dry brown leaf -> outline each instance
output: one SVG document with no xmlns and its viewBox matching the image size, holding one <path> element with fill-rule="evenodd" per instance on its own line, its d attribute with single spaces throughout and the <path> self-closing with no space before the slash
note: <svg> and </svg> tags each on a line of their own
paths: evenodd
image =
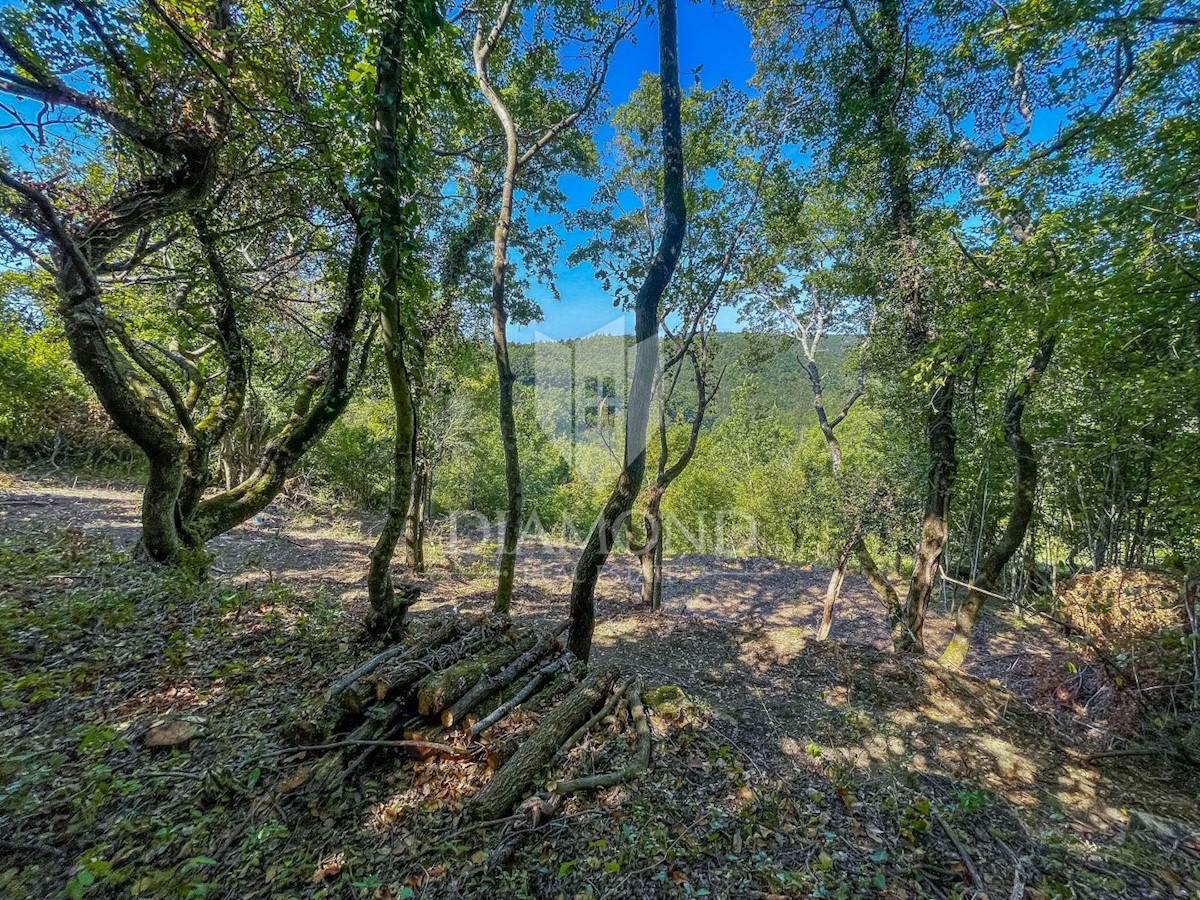
<svg viewBox="0 0 1200 900">
<path fill-rule="evenodd" d="M 312 883 L 317 883 L 339 875 L 344 867 L 344 860 L 341 854 L 339 854 L 321 862 L 315 870 L 311 879 Z"/>
<path fill-rule="evenodd" d="M 279 795 L 286 794 L 296 790 L 308 781 L 312 774 L 313 770 L 313 766 L 307 765 L 299 768 L 279 785 L 278 790 Z"/>
</svg>

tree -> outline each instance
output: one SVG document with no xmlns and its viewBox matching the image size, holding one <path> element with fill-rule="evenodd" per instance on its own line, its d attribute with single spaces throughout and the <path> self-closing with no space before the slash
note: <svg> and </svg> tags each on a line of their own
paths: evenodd
<svg viewBox="0 0 1200 900">
<path fill-rule="evenodd" d="M 1177 108 L 1169 94 L 1183 85 L 1174 78 L 1174 64 L 1187 59 L 1182 19 L 1135 10 L 1127 16 L 1093 18 L 1083 9 L 1066 7 L 1061 15 L 1038 21 L 1033 34 L 1023 34 L 1027 11 L 1019 7 L 999 16 L 991 9 L 965 7 L 954 24 L 959 43 L 948 57 L 944 81 L 954 87 L 938 99 L 976 191 L 975 202 L 995 220 L 993 234 L 969 236 L 972 246 L 959 245 L 1006 307 L 1007 321 L 995 324 L 986 311 L 972 308 L 972 326 L 990 344 L 1001 343 L 1013 324 L 1035 335 L 1030 341 L 1017 331 L 1017 342 L 1035 345 L 1029 362 L 1006 396 L 1002 416 L 1004 440 L 1015 458 L 1013 498 L 1004 528 L 973 571 L 943 662 L 959 666 L 965 657 L 980 607 L 998 589 L 1000 574 L 1019 549 L 1034 517 L 1038 487 L 1038 455 L 1021 427 L 1030 396 L 1047 369 L 1055 349 L 1078 318 L 1078 303 L 1093 309 L 1108 290 L 1085 291 L 1094 271 L 1114 269 L 1111 263 L 1079 267 L 1080 250 L 1092 240 L 1089 217 L 1065 219 L 1060 206 L 1079 203 L 1060 195 L 1056 183 L 1073 186 L 1092 177 L 1111 149 L 1095 152 L 1136 104 L 1139 92 L 1154 92 L 1158 109 Z M 1043 140 L 1032 137 L 1038 106 L 1068 110 L 1057 133 Z M 1054 61 L 1055 48 L 1079 47 L 1073 68 L 1064 77 Z M 1107 547 L 1109 519 L 1102 519 L 1096 547 Z M 1128 27 L 1135 20 L 1145 21 L 1149 33 L 1142 38 Z M 1157 292 L 1142 285 L 1133 291 L 1151 299 Z M 1162 52 L 1172 45 L 1172 62 L 1164 66 Z M 973 120 L 970 135 L 962 125 L 969 112 Z M 1103 551 L 1094 559 L 1097 569 L 1105 563 Z M 1079 208 L 1103 208 L 1092 200 Z M 1081 148 L 1087 161 L 1076 168 Z"/>
<path fill-rule="evenodd" d="M 370 555 L 368 574 L 369 614 L 366 627 L 376 635 L 394 634 L 402 628 L 411 596 L 397 597 L 391 573 L 391 560 L 409 511 L 413 484 L 413 459 L 415 428 L 411 380 L 405 356 L 414 331 L 413 311 L 418 305 L 417 296 L 428 289 L 421 265 L 418 231 L 422 222 L 414 193 L 417 185 L 416 163 L 420 142 L 422 105 L 430 101 L 435 85 L 421 78 L 443 20 L 434 0 L 394 0 L 381 9 L 376 69 L 375 114 L 372 128 L 373 160 L 370 182 L 379 238 L 381 326 L 386 370 L 395 416 L 392 488 L 384 522 Z"/>
<path fill-rule="evenodd" d="M 646 440 L 653 384 L 658 361 L 658 306 L 678 263 L 686 229 L 687 212 L 684 191 L 684 173 L 675 0 L 658 0 L 661 117 L 662 121 L 663 223 L 659 244 L 634 301 L 636 351 L 625 424 L 624 463 L 611 494 L 590 533 L 577 563 L 571 591 L 571 621 L 567 648 L 585 663 L 590 655 L 595 618 L 594 597 L 596 583 L 624 518 L 628 516 L 643 482 L 646 464 Z"/>
<path fill-rule="evenodd" d="M 513 31 L 522 24 L 513 18 L 517 0 L 502 0 L 489 29 L 481 8 L 475 10 L 477 17 L 471 55 L 478 85 L 504 135 L 504 153 L 498 212 L 494 229 L 491 271 L 491 331 L 499 382 L 499 417 L 505 457 L 506 484 L 508 496 L 495 607 L 497 612 L 507 612 L 511 604 L 517 545 L 522 524 L 523 496 L 513 399 L 514 376 L 507 341 L 508 308 L 506 294 L 506 276 L 509 265 L 509 233 L 512 228 L 514 200 L 519 174 L 559 135 L 575 126 L 592 108 L 601 91 L 612 54 L 636 21 L 638 7 L 603 18 L 594 35 L 580 34 L 574 39 L 595 46 L 590 62 L 590 72 L 579 97 L 561 117 L 536 126 L 528 138 L 518 132 L 517 121 L 489 71 L 489 64 L 506 30 Z M 581 10 L 572 4 L 560 3 L 545 10 L 555 18 L 554 27 L 567 35 L 588 24 L 595 14 L 590 5 Z M 555 66 L 548 72 L 539 73 L 544 80 L 565 82 L 570 87 L 573 80 Z M 547 38 L 539 34 L 532 38 L 531 56 L 544 51 Z M 547 104 L 554 115 L 563 104 L 562 100 Z"/>
<path fill-rule="evenodd" d="M 747 299 L 744 314 L 766 329 L 787 333 L 796 345 L 798 358 L 811 390 L 811 404 L 824 445 L 837 496 L 830 499 L 845 509 L 846 533 L 835 556 L 818 629 L 818 639 L 825 640 L 832 629 L 834 610 L 852 556 L 856 556 L 873 589 L 883 602 L 893 627 L 899 617 L 900 599 L 889 581 L 884 577 L 866 543 L 869 507 L 879 508 L 884 492 L 849 483 L 843 466 L 843 451 L 836 431 L 866 394 L 866 372 L 861 368 L 839 411 L 831 417 L 826 407 L 826 379 L 821 358 L 831 329 L 869 341 L 879 299 L 875 284 L 864 279 L 854 260 L 865 252 L 864 242 L 865 221 L 853 202 L 846 202 L 837 174 L 815 167 L 798 177 L 786 178 L 771 192 L 775 195 L 768 218 L 769 254 L 764 265 L 771 270 L 762 290 Z"/>
<path fill-rule="evenodd" d="M 644 602 L 653 610 L 661 606 L 664 539 L 662 507 L 666 492 L 694 458 L 707 411 L 720 386 L 723 370 L 717 371 L 715 314 L 737 291 L 747 289 L 754 256 L 761 251 L 761 194 L 768 171 L 778 164 L 779 141 L 761 128 L 762 117 L 745 96 L 725 82 L 707 90 L 699 82 L 682 98 L 681 115 L 688 229 L 671 285 L 658 306 L 659 329 L 666 337 L 667 353 L 653 389 L 658 401 L 658 448 L 655 479 L 648 488 L 644 516 L 645 538 L 637 547 L 630 518 L 631 547 L 642 562 Z M 617 302 L 630 303 L 655 254 L 654 236 L 661 227 L 662 185 L 658 150 L 648 138 L 661 127 L 658 79 L 645 75 L 629 100 L 615 112 L 614 172 L 598 186 L 593 207 L 578 214 L 574 222 L 593 231 L 594 238 L 571 254 L 571 262 L 589 259 L 607 290 L 616 284 Z M 687 439 L 673 461 L 670 457 L 669 426 L 676 414 L 691 418 Z M 686 367 L 691 369 L 695 396 L 679 399 L 676 392 Z M 637 198 L 637 206 L 627 209 L 629 194 Z"/>
<path fill-rule="evenodd" d="M 919 366 L 920 390 L 900 400 L 924 411 L 924 441 L 928 460 L 921 532 L 914 556 L 913 575 L 894 630 L 894 645 L 900 651 L 923 651 L 923 623 L 948 535 L 948 505 L 957 467 L 953 409 L 956 386 L 956 356 L 942 356 L 937 340 L 940 312 L 951 296 L 929 264 L 927 243 L 939 241 L 927 203 L 939 165 L 940 137 L 919 94 L 928 57 L 916 40 L 916 10 L 906 10 L 900 0 L 842 1 L 833 4 L 809 3 L 783 10 L 771 4 L 744 3 L 753 31 L 761 37 L 760 62 L 778 95 L 806 98 L 805 113 L 798 121 L 797 136 L 835 174 L 848 196 L 858 196 L 873 207 L 870 228 L 870 257 L 863 262 L 873 280 L 879 307 L 875 343 L 891 343 L 892 379 L 899 359 L 904 367 Z"/>
<path fill-rule="evenodd" d="M 0 73 L 0 89 L 19 99 L 10 114 L 31 137 L 18 169 L 3 161 L 4 221 L 0 233 L 10 249 L 52 273 L 71 355 L 117 427 L 140 448 L 149 466 L 142 507 L 143 547 L 152 558 L 164 561 L 237 525 L 270 503 L 297 462 L 344 409 L 350 398 L 370 244 L 345 190 L 347 166 L 334 164 L 326 152 L 354 119 L 350 104 L 330 92 L 330 69 L 341 68 L 354 54 L 354 35 L 335 26 L 323 9 L 287 17 L 287 31 L 257 32 L 270 17 L 244 16 L 231 1 L 183 10 L 153 2 L 98 4 L 81 0 L 67 5 L 40 3 L 6 14 L 0 53 L 11 69 Z M 247 344 L 246 318 L 260 313 L 250 298 L 281 279 L 299 292 L 316 290 L 335 310 L 313 317 L 320 351 L 300 384 L 288 420 L 273 434 L 247 477 L 219 494 L 204 496 L 215 474 L 211 456 L 240 423 L 253 375 L 253 347 Z M 264 235 L 263 259 L 236 272 L 221 242 L 243 235 Z M 299 248 L 278 243 L 291 221 L 316 222 Z M 306 80 L 294 78 L 292 46 L 305 46 L 314 62 Z M 157 323 L 158 333 L 137 333 L 127 323 L 134 311 Z M 51 107 L 66 111 L 51 130 L 38 126 Z M 239 58 L 237 48 L 253 41 L 261 50 L 254 59 Z M 255 223 L 250 210 L 265 206 L 275 215 Z M 100 140 L 76 139 L 97 127 Z M 309 275 L 323 268 L 319 286 Z"/>
</svg>

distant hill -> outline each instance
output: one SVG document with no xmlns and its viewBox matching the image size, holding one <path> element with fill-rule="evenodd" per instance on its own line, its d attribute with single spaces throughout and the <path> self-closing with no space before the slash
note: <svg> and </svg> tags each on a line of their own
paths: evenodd
<svg viewBox="0 0 1200 900">
<path fill-rule="evenodd" d="M 576 416 L 594 417 L 620 413 L 633 363 L 634 340 L 629 336 L 597 335 L 571 340 L 515 344 L 509 347 L 518 382 L 532 389 L 538 397 L 539 409 L 562 420 L 557 427 L 565 428 L 573 406 Z M 764 413 L 774 412 L 778 419 L 799 432 L 816 421 L 812 409 L 810 383 L 793 341 L 783 336 L 742 331 L 719 333 L 717 370 L 725 369 L 721 388 L 709 411 L 710 426 L 729 413 L 734 390 L 750 385 L 749 402 Z M 846 372 L 850 350 L 861 338 L 851 335 L 830 335 L 819 360 L 824 378 L 827 406 L 839 406 L 855 376 Z M 689 366 L 680 377 L 671 407 L 689 419 L 696 406 L 695 386 Z"/>
</svg>

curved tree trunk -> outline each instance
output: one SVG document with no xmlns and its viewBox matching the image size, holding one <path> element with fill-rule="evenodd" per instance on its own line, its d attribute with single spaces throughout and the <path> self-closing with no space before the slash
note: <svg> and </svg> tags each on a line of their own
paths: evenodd
<svg viewBox="0 0 1200 900">
<path fill-rule="evenodd" d="M 582 551 L 576 567 L 571 593 L 571 624 L 567 648 L 586 664 L 590 654 L 595 621 L 594 594 L 599 575 L 612 549 L 614 538 L 640 491 L 646 464 L 646 440 L 652 390 L 658 361 L 658 307 L 679 259 L 686 227 L 686 208 L 683 186 L 683 163 L 676 10 L 675 0 L 658 0 L 658 9 L 664 181 L 664 226 L 661 241 L 635 299 L 635 332 L 637 345 L 625 426 L 624 467 Z"/>
<path fill-rule="evenodd" d="M 172 120 L 166 125 L 142 125 L 96 95 L 80 92 L 6 37 L 0 34 L 0 53 L 8 63 L 25 71 L 20 85 L 9 87 L 39 102 L 83 111 L 139 147 L 151 174 L 119 187 L 89 219 L 81 220 L 78 213 L 63 217 L 48 194 L 0 168 L 0 182 L 29 202 L 27 218 L 38 232 L 48 237 L 64 331 L 74 361 L 114 423 L 147 457 L 151 473 L 142 500 L 143 547 L 153 560 L 171 561 L 181 546 L 179 504 L 187 442 L 194 436 L 188 410 L 177 390 L 140 352 L 105 305 L 99 273 L 129 238 L 196 207 L 209 193 L 217 177 L 219 158 L 230 121 L 228 100 L 223 94 L 206 106 L 198 96 L 191 108 L 159 109 L 158 122 Z M 233 40 L 225 40 L 234 25 L 228 0 L 220 0 L 209 7 L 205 24 L 225 66 L 234 67 Z M 166 405 L 138 371 L 139 366 L 169 401 Z M 125 73 L 117 66 L 114 79 Z"/>
<path fill-rule="evenodd" d="M 510 609 L 515 573 L 516 550 L 520 532 L 523 509 L 523 489 L 520 471 L 513 397 L 515 378 L 510 362 L 507 339 L 506 275 L 508 266 L 508 242 L 512 224 L 514 195 L 519 156 L 518 136 L 515 123 L 507 107 L 489 80 L 487 64 L 498 38 L 507 24 L 513 7 L 513 0 L 505 0 L 495 25 L 485 39 L 481 19 L 474 38 L 473 55 L 477 82 L 503 131 L 505 139 L 505 158 L 499 210 L 493 236 L 491 299 L 492 338 L 498 378 L 498 406 L 500 430 L 504 454 L 507 503 L 499 564 L 499 575 L 494 610 L 504 614 Z"/>
<path fill-rule="evenodd" d="M 347 407 L 353 394 L 352 376 L 355 363 L 354 339 L 359 327 L 374 236 L 361 215 L 354 209 L 355 231 L 348 262 L 342 303 L 328 333 L 329 349 L 325 359 L 303 381 L 287 422 L 267 443 L 255 468 L 240 482 L 228 489 L 199 501 L 187 522 L 199 541 L 207 541 L 230 530 L 265 509 L 278 495 L 297 464 L 328 430 Z M 370 342 L 368 338 L 357 361 L 360 368 L 365 364 Z"/>
<path fill-rule="evenodd" d="M 638 550 L 642 582 L 641 595 L 643 604 L 652 611 L 661 609 L 662 591 L 663 531 L 663 519 L 661 509 L 662 498 L 666 485 L 662 484 L 660 475 L 660 482 L 651 490 L 646 512 L 644 516 L 645 542 Z"/>
<path fill-rule="evenodd" d="M 218 179 L 221 152 L 230 126 L 230 101 L 226 92 L 215 90 L 206 106 L 202 93 L 182 98 L 186 109 L 157 109 L 150 120 L 169 124 L 141 125 L 101 98 L 77 91 L 0 35 L 0 54 L 27 72 L 30 94 L 44 102 L 82 109 L 142 149 L 148 175 L 119 187 L 90 219 L 66 225 L 47 194 L 0 170 L 2 183 L 28 198 L 40 231 L 49 235 L 65 333 L 75 362 L 115 424 L 147 457 L 150 473 L 143 499 L 143 547 L 155 561 L 172 561 L 181 546 L 201 543 L 236 526 L 265 507 L 276 495 L 299 458 L 321 436 L 349 400 L 348 376 L 359 315 L 370 234 L 358 234 L 351 256 L 346 300 L 329 334 L 329 358 L 309 377 L 292 418 L 269 444 L 258 468 L 239 485 L 227 484 L 223 493 L 202 499 L 213 477 L 211 456 L 243 415 L 248 383 L 249 358 L 235 314 L 236 288 L 199 210 Z M 185 398 L 105 305 L 99 272 L 137 234 L 140 247 L 150 230 L 185 214 L 193 224 L 217 294 L 214 329 L 226 365 L 224 392 L 199 421 L 193 421 L 194 393 Z M 206 20 L 196 20 L 228 73 L 235 70 L 238 25 L 228 0 L 206 4 Z M 170 228 L 156 246 L 167 247 L 179 232 Z M 182 353 L 176 361 L 186 371 L 189 362 Z M 117 66 L 110 77 L 129 76 Z M 109 27 L 98 19 L 93 28 Z"/>
<path fill-rule="evenodd" d="M 412 489 L 414 420 L 412 389 L 405 360 L 406 344 L 409 339 L 411 293 L 419 289 L 417 232 L 421 221 L 414 198 L 417 182 L 412 167 L 413 149 L 417 141 L 417 113 L 414 87 L 409 81 L 415 57 L 427 49 L 429 34 L 442 24 L 433 0 L 394 0 L 384 9 L 377 65 L 376 106 L 373 133 L 377 171 L 380 266 L 381 329 L 386 369 L 395 413 L 392 489 L 384 523 L 370 556 L 367 580 L 370 609 L 365 626 L 375 635 L 394 634 L 402 629 L 410 598 L 397 598 L 391 574 L 391 562 L 408 513 Z"/>
<path fill-rule="evenodd" d="M 1048 366 L 1057 340 L 1053 335 L 1044 339 L 1031 361 L 1021 381 L 1009 396 L 1005 404 L 1004 425 L 1005 439 L 1014 456 L 1016 466 L 1013 504 L 1006 527 L 1000 539 L 982 561 L 972 585 L 958 612 L 954 635 L 940 659 L 945 665 L 960 667 L 968 651 L 976 619 L 988 592 L 994 592 L 1002 570 L 1021 545 L 1034 512 L 1038 482 L 1037 459 L 1032 445 L 1022 432 L 1022 419 L 1028 400 Z"/>
<path fill-rule="evenodd" d="M 413 573 L 420 573 L 425 571 L 424 548 L 428 477 L 426 467 L 418 460 L 414 467 L 413 489 L 405 527 L 406 564 Z"/>
<path fill-rule="evenodd" d="M 832 627 L 834 610 L 849 564 L 852 553 L 860 540 L 861 525 L 856 523 L 851 534 L 839 550 L 831 576 L 824 602 L 821 621 L 817 633 L 818 640 L 824 640 L 828 638 Z"/>
</svg>

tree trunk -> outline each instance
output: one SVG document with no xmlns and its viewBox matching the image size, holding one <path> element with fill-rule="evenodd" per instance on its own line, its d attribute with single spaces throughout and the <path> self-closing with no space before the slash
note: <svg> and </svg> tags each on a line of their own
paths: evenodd
<svg viewBox="0 0 1200 900">
<path fill-rule="evenodd" d="M 659 523 L 659 538 L 655 542 L 652 575 L 651 607 L 653 611 L 661 611 L 663 598 L 663 562 L 664 546 L 662 538 L 662 523 L 660 518 Z"/>
<path fill-rule="evenodd" d="M 409 509 L 412 487 L 414 422 L 412 388 L 404 357 L 409 337 L 411 310 L 405 301 L 411 292 L 420 289 L 418 231 L 421 219 L 415 200 L 416 178 L 412 168 L 413 149 L 418 140 L 415 87 L 407 80 L 428 45 L 428 35 L 442 23 L 433 0 L 393 0 L 383 13 L 377 68 L 376 105 L 373 129 L 378 190 L 381 326 L 386 369 L 395 413 L 392 490 L 385 520 L 371 554 L 367 580 L 370 608 L 366 626 L 375 635 L 394 634 L 402 629 L 408 603 L 397 599 L 389 569 Z"/>
<path fill-rule="evenodd" d="M 327 335 L 329 348 L 324 360 L 310 372 L 297 393 L 289 419 L 262 449 L 255 469 L 233 487 L 200 501 L 187 524 L 199 541 L 207 541 L 230 530 L 265 509 L 276 497 L 299 461 L 320 439 L 346 408 L 353 394 L 351 375 L 355 361 L 354 338 L 360 322 L 369 262 L 375 239 L 361 215 L 356 222 L 355 236 L 349 255 L 342 303 Z M 242 416 L 243 437 L 249 451 L 257 452 L 256 423 L 250 417 Z M 364 363 L 368 340 L 359 361 L 360 366 Z"/>
<path fill-rule="evenodd" d="M 419 463 L 414 466 L 414 476 L 409 507 L 405 522 L 404 531 L 405 563 L 408 569 L 415 573 L 424 571 L 419 540 L 419 522 L 421 515 L 421 507 L 423 486 L 420 471 L 421 467 Z"/>
<path fill-rule="evenodd" d="M 840 592 L 853 550 L 860 540 L 861 527 L 857 523 L 850 536 L 843 544 L 838 553 L 827 590 L 820 624 L 817 635 L 818 640 L 826 640 L 831 632 L 835 604 Z"/>
<path fill-rule="evenodd" d="M 877 565 L 861 536 L 855 546 L 855 553 L 865 577 L 872 588 L 881 599 L 888 613 L 890 626 L 894 629 L 899 619 L 901 608 L 901 604 L 897 591 L 879 569 Z"/>
<path fill-rule="evenodd" d="M 183 469 L 179 458 L 168 453 L 149 457 L 148 478 L 143 492 L 141 512 L 142 524 L 141 545 L 151 559 L 161 562 L 174 560 L 181 545 L 178 512 L 178 501 L 183 478 Z"/>
<path fill-rule="evenodd" d="M 678 262 L 686 227 L 686 208 L 683 186 L 683 163 L 676 10 L 675 0 L 658 0 L 658 9 L 664 181 L 664 225 L 661 241 L 635 299 L 636 354 L 625 424 L 624 466 L 577 562 L 571 593 L 571 625 L 567 648 L 586 664 L 590 654 L 595 622 L 595 587 L 612 547 L 614 537 L 637 497 L 645 474 L 647 431 L 652 390 L 658 359 L 658 306 Z"/>
<path fill-rule="evenodd" d="M 411 572 L 420 573 L 425 571 L 424 556 L 424 533 L 427 469 L 420 457 L 418 449 L 414 446 L 413 455 L 414 459 L 413 484 L 404 532 L 406 563 Z M 414 443 L 419 431 L 419 405 L 414 412 L 414 418 L 418 423 L 414 429 Z"/>
<path fill-rule="evenodd" d="M 650 493 L 644 518 L 645 542 L 639 549 L 638 555 L 642 579 L 641 595 L 643 604 L 653 612 L 661 608 L 662 586 L 663 535 L 663 520 L 661 510 L 662 499 L 667 485 L 664 484 L 665 474 L 660 461 L 660 471 L 658 481 Z"/>
<path fill-rule="evenodd" d="M 515 575 L 516 556 L 523 514 L 523 486 L 520 472 L 514 409 L 513 389 L 515 378 L 508 360 L 507 340 L 503 335 L 506 318 L 502 311 L 498 317 L 494 306 L 493 313 L 493 332 L 500 386 L 499 393 L 500 427 L 505 459 L 505 476 L 507 503 L 499 564 L 498 582 L 493 611 L 505 614 L 510 609 Z"/>
<path fill-rule="evenodd" d="M 641 603 L 649 609 L 654 610 L 655 551 L 653 545 L 649 545 L 639 555 L 639 559 L 642 583 L 641 588 Z"/>
<path fill-rule="evenodd" d="M 957 615 L 954 635 L 940 659 L 944 664 L 954 667 L 961 666 L 968 652 L 975 622 L 988 592 L 994 592 L 1003 569 L 1021 545 L 1033 515 L 1038 483 L 1037 459 L 1032 445 L 1022 432 L 1023 415 L 1028 399 L 1048 367 L 1057 340 L 1053 335 L 1044 339 L 1030 363 L 1021 381 L 1008 397 L 1005 405 L 1004 428 L 1006 442 L 1013 453 L 1016 465 L 1013 504 L 1006 527 L 1000 539 L 980 563 L 977 574 Z"/>
<path fill-rule="evenodd" d="M 494 611 L 505 614 L 510 610 L 515 573 L 516 550 L 520 532 L 523 509 L 523 488 L 520 472 L 513 396 L 515 379 L 510 360 L 507 339 L 506 273 L 509 264 L 508 255 L 509 234 L 512 226 L 514 196 L 519 156 L 518 136 L 515 122 L 503 100 L 490 82 L 487 69 L 488 60 L 495 47 L 493 35 L 498 36 L 508 22 L 513 5 L 505 4 L 487 41 L 483 38 L 482 21 L 476 33 L 473 54 L 477 82 L 505 135 L 505 163 L 501 187 L 500 207 L 493 235 L 491 298 L 492 339 L 498 378 L 498 401 L 499 423 L 504 454 L 507 503 Z"/>
<path fill-rule="evenodd" d="M 926 431 L 930 454 L 926 500 L 921 539 L 915 552 L 913 572 L 900 618 L 893 635 L 895 649 L 899 652 L 924 653 L 924 622 L 948 536 L 947 520 L 950 492 L 953 485 L 957 466 L 953 408 L 955 376 L 949 372 L 933 392 Z"/>
</svg>

